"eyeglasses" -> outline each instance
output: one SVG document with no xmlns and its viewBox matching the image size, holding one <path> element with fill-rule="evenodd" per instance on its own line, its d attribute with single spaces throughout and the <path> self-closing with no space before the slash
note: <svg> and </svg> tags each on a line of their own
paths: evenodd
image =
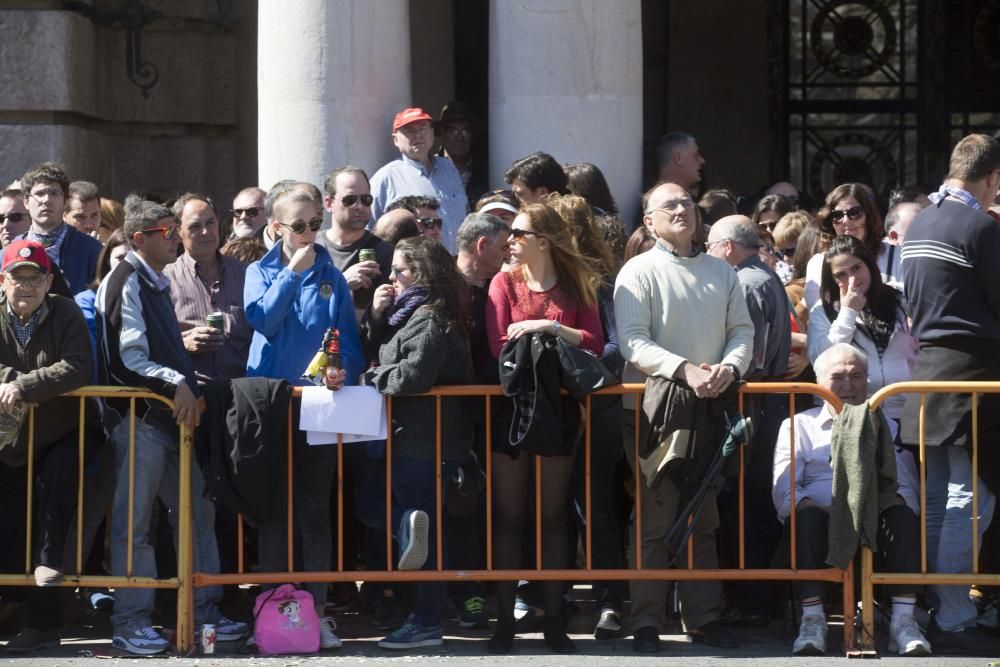
<svg viewBox="0 0 1000 667">
<path fill-rule="evenodd" d="M 793 257 L 796 251 L 796 246 L 786 248 L 782 249 L 776 249 L 775 253 L 779 256 L 786 259 Z"/>
<path fill-rule="evenodd" d="M 344 207 L 350 207 L 355 205 L 360 200 L 361 205 L 367 207 L 373 203 L 373 196 L 369 194 L 356 195 L 352 194 L 350 195 L 346 195 L 339 200 Z"/>
<path fill-rule="evenodd" d="M 732 239 L 722 239 L 714 241 L 706 241 L 704 244 L 705 249 L 708 250 L 715 245 L 732 241 Z"/>
<path fill-rule="evenodd" d="M 833 225 L 844 224 L 844 219 L 845 217 L 851 221 L 856 221 L 864 215 L 864 210 L 860 205 L 856 205 L 844 210 L 833 210 L 830 215 Z"/>
<path fill-rule="evenodd" d="M 261 209 L 260 207 L 247 207 L 245 208 L 230 209 L 230 213 L 237 218 L 242 217 L 244 214 L 248 217 L 256 217 L 260 213 Z"/>
<path fill-rule="evenodd" d="M 177 236 L 179 227 L 175 225 L 173 226 L 157 227 L 147 228 L 140 231 L 145 234 L 149 234 L 157 232 L 161 232 L 163 240 L 171 241 Z"/>
<path fill-rule="evenodd" d="M 509 237 L 513 240 L 519 241 L 528 236 L 538 236 L 538 234 L 533 231 L 515 228 L 511 228 Z"/>
<path fill-rule="evenodd" d="M 30 192 L 28 196 L 37 200 L 38 201 L 45 199 L 62 198 L 64 195 L 62 190 L 52 189 L 48 189 L 35 192 Z"/>
<path fill-rule="evenodd" d="M 417 218 L 417 222 L 425 229 L 430 229 L 441 228 L 443 225 L 443 220 L 440 218 L 430 218 L 425 217 L 421 218 Z"/>
<path fill-rule="evenodd" d="M 318 232 L 322 224 L 322 219 L 317 218 L 309 221 L 308 223 L 301 221 L 301 220 L 291 224 L 279 223 L 282 226 L 290 229 L 293 233 L 301 235 L 305 233 L 307 228 L 313 232 Z"/>
<path fill-rule="evenodd" d="M 37 288 L 42 286 L 47 278 L 46 274 L 39 273 L 35 272 L 37 275 L 23 275 L 19 277 L 12 273 L 5 273 L 4 275 L 6 280 L 16 286 L 22 287 Z"/>
<path fill-rule="evenodd" d="M 0 225 L 8 221 L 14 223 L 20 223 L 25 216 L 25 214 L 17 212 L 5 214 L 0 214 Z"/>
<path fill-rule="evenodd" d="M 696 203 L 690 199 L 678 199 L 676 200 L 670 200 L 665 202 L 659 206 L 649 211 L 649 214 L 659 210 L 670 212 L 678 209 L 679 208 L 683 210 L 692 210 Z"/>
</svg>

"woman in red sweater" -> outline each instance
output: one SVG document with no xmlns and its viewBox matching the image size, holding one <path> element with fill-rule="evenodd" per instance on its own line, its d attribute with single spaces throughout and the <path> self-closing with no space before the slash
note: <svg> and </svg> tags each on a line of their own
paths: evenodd
<svg viewBox="0 0 1000 667">
<path fill-rule="evenodd" d="M 553 334 L 600 357 L 604 344 L 596 293 L 600 273 L 576 249 L 568 226 L 550 206 L 534 203 L 521 210 L 511 226 L 511 272 L 499 272 L 491 282 L 486 313 L 486 327 L 492 354 L 497 357 L 505 343 L 536 332 Z M 553 436 L 545 450 L 525 452 L 509 446 L 506 438 L 493 438 L 494 558 L 497 569 L 517 569 L 521 567 L 521 539 L 532 481 L 532 454 L 538 455 L 542 478 L 542 530 L 543 568 L 567 568 L 570 563 L 566 533 L 568 492 L 577 438 L 566 439 Z M 561 610 L 563 582 L 548 581 L 543 584 L 546 610 L 544 633 L 546 644 L 555 652 L 564 653 L 576 651 L 562 624 Z M 498 582 L 498 623 L 488 648 L 493 653 L 508 653 L 514 637 L 514 582 Z"/>
</svg>

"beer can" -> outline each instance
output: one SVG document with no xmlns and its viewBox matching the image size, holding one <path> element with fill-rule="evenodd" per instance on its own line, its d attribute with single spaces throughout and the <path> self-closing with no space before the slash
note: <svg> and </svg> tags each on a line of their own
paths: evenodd
<svg viewBox="0 0 1000 667">
<path fill-rule="evenodd" d="M 201 637 L 202 653 L 206 655 L 214 654 L 216 642 L 216 630 L 214 624 L 206 624 L 202 626 Z"/>
<path fill-rule="evenodd" d="M 376 253 L 374 249 L 368 248 L 359 251 L 359 262 L 376 261 Z"/>
<path fill-rule="evenodd" d="M 222 312 L 216 311 L 206 316 L 206 326 L 214 328 L 221 332 L 224 332 L 225 326 L 225 317 Z"/>
</svg>

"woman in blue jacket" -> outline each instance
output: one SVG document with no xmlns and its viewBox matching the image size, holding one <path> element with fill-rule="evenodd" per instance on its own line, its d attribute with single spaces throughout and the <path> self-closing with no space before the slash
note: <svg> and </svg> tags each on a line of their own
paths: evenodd
<svg viewBox="0 0 1000 667">
<path fill-rule="evenodd" d="M 294 385 L 307 384 L 300 377 L 321 343 L 325 332 L 332 327 L 340 331 L 342 370 L 334 382 L 337 387 L 357 384 L 364 365 L 351 294 L 345 279 L 334 266 L 327 251 L 313 242 L 323 220 L 320 206 L 307 192 L 295 188 L 279 193 L 274 201 L 270 223 L 279 241 L 264 257 L 247 267 L 244 294 L 246 317 L 254 331 L 248 362 L 248 375 L 281 378 Z M 330 496 L 336 468 L 336 446 L 307 446 L 304 433 L 298 429 L 298 408 L 293 405 L 293 441 L 295 534 L 300 537 L 302 565 L 306 571 L 327 571 L 331 565 Z M 259 526 L 259 555 L 262 570 L 273 572 L 287 570 L 286 526 L 282 525 Z M 340 646 L 332 619 L 324 618 L 321 624 L 321 648 L 334 648 Z M 327 584 L 317 583 L 304 585 L 313 596 L 318 615 L 322 618 Z"/>
</svg>

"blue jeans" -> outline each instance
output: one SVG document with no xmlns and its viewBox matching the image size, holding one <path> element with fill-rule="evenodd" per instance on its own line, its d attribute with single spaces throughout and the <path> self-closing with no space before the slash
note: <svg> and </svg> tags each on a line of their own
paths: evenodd
<svg viewBox="0 0 1000 667">
<path fill-rule="evenodd" d="M 135 432 L 134 515 L 133 526 L 133 577 L 157 577 L 154 546 L 149 543 L 150 522 L 157 495 L 167 507 L 176 547 L 179 493 L 179 439 L 176 428 L 167 429 L 145 421 L 137 421 Z M 116 576 L 125 576 L 127 567 L 129 458 L 129 421 L 127 416 L 112 433 L 118 471 L 112 510 L 111 537 L 112 572 Z M 214 530 L 214 506 L 204 495 L 204 480 L 199 466 L 192 461 L 191 496 L 192 504 L 193 572 L 220 573 L 218 550 Z M 116 633 L 150 626 L 155 597 L 155 589 L 120 588 L 116 590 L 114 611 L 111 620 Z M 221 586 L 197 587 L 194 594 L 196 627 L 219 620 L 218 602 L 222 593 Z"/>
<path fill-rule="evenodd" d="M 926 450 L 926 514 L 928 569 L 935 573 L 968 573 L 972 571 L 972 469 L 970 456 L 964 448 L 950 446 L 928 446 Z M 939 628 L 945 631 L 954 631 L 976 626 L 977 610 L 968 597 L 968 585 L 930 585 L 928 589 L 931 602 L 936 609 L 935 620 Z M 981 479 L 978 486 L 979 496 L 979 541 L 988 527 L 994 511 L 995 496 Z"/>
</svg>

